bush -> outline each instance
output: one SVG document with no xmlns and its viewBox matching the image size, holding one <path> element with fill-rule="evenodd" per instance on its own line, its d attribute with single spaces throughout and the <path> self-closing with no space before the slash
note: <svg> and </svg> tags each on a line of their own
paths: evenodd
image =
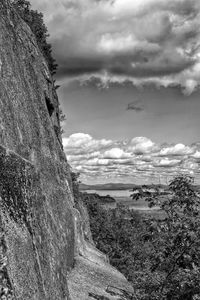
<svg viewBox="0 0 200 300">
<path fill-rule="evenodd" d="M 89 194 L 83 198 L 88 209 L 91 223 L 91 229 L 95 243 L 98 248 L 109 256 L 111 264 L 119 269 L 132 283 L 135 290 L 137 299 L 144 300 L 191 300 L 200 299 L 200 199 L 198 193 L 193 185 L 193 179 L 188 176 L 178 176 L 169 184 L 168 191 L 163 193 L 157 187 L 151 192 L 144 186 L 138 189 L 137 193 L 134 192 L 132 197 L 139 199 L 146 199 L 151 207 L 156 206 L 160 207 L 161 218 L 150 218 L 146 219 L 135 212 L 126 209 L 122 207 L 112 210 L 107 211 L 103 209 L 96 199 L 91 199 Z"/>
<path fill-rule="evenodd" d="M 163 198 L 158 189 L 153 194 L 147 195 L 146 199 L 150 206 L 159 206 L 164 213 L 165 219 L 155 219 L 149 220 L 149 226 L 146 227 L 149 246 L 151 250 L 149 256 L 146 260 L 146 266 L 143 272 L 143 280 L 141 277 L 141 288 L 143 285 L 144 297 L 141 299 L 180 299 L 191 300 L 200 298 L 200 287 L 198 283 L 200 279 L 200 198 L 193 185 L 193 179 L 189 176 L 178 176 L 169 185 L 169 193 L 167 197 Z"/>
<path fill-rule="evenodd" d="M 132 279 L 132 272 L 130 272 L 130 265 L 132 265 L 135 258 L 140 256 L 141 250 L 142 245 L 140 245 L 139 238 L 143 229 L 144 224 L 140 215 L 134 211 L 130 211 L 123 206 L 119 206 L 115 209 L 109 210 L 105 210 L 100 203 L 99 195 L 91 194 L 93 195 L 84 193 L 82 196 L 84 203 L 87 207 L 90 219 L 90 225 L 93 238 L 97 248 L 109 256 L 110 261 L 112 265 L 116 267 L 130 280 Z M 135 242 L 137 239 L 137 243 Z"/>
</svg>

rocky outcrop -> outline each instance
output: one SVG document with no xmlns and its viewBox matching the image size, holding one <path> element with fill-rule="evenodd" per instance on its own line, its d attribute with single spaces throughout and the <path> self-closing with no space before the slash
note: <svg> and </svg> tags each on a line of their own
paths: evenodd
<svg viewBox="0 0 200 300">
<path fill-rule="evenodd" d="M 92 299 L 91 293 L 105 294 L 106 286 L 109 280 L 110 284 L 122 283 L 123 288 L 129 288 L 125 278 L 109 265 L 105 256 L 96 249 L 89 239 L 85 239 L 86 223 L 82 221 L 84 209 L 80 212 L 75 205 L 72 191 L 69 169 L 62 147 L 59 119 L 59 106 L 53 82 L 46 63 L 38 48 L 35 38 L 27 25 L 23 22 L 12 8 L 9 1 L 3 0 L 0 4 L 0 299 L 39 300 L 86 299 Z M 117 299 L 111 295 L 109 299 Z M 104 276 L 106 280 L 99 280 Z"/>
</svg>

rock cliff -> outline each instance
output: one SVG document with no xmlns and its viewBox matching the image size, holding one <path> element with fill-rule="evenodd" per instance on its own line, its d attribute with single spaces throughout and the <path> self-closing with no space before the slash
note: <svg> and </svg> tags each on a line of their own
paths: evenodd
<svg viewBox="0 0 200 300">
<path fill-rule="evenodd" d="M 63 150 L 60 132 L 59 115 L 59 105 L 53 82 L 46 63 L 29 28 L 12 8 L 9 0 L 1 0 L 0 5 L 0 299 L 40 300 L 85 299 L 95 299 L 96 295 L 104 296 L 108 299 L 118 299 L 119 297 L 106 291 L 108 285 L 122 288 L 126 290 L 130 288 L 124 277 L 109 265 L 105 256 L 96 249 L 90 239 L 85 238 L 87 229 L 87 220 L 83 218 L 84 208 L 81 204 L 77 207 L 74 202 L 69 169 Z"/>
</svg>

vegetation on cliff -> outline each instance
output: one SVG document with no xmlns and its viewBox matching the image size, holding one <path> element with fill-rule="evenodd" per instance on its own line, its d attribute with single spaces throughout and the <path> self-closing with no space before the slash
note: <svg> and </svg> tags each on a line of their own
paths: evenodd
<svg viewBox="0 0 200 300">
<path fill-rule="evenodd" d="M 39 47 L 45 58 L 48 64 L 49 69 L 52 75 L 56 74 L 57 65 L 52 55 L 52 47 L 50 43 L 48 42 L 48 38 L 49 36 L 48 31 L 43 19 L 43 14 L 39 12 L 36 10 L 31 9 L 31 5 L 29 1 L 23 0 L 13 0 L 12 3 L 13 6 L 19 14 L 22 19 L 28 24 L 35 36 Z"/>
<path fill-rule="evenodd" d="M 141 197 L 146 199 L 150 206 L 159 206 L 164 213 L 165 218 L 145 218 L 137 213 L 121 207 L 108 211 L 104 210 L 100 204 L 96 201 L 87 199 L 86 203 L 89 213 L 93 238 L 98 248 L 109 256 L 111 264 L 118 268 L 127 278 L 131 282 L 135 289 L 137 299 L 144 300 L 155 300 L 159 299 L 168 300 L 189 300 L 200 299 L 200 289 L 199 285 L 200 275 L 200 199 L 198 194 L 192 184 L 192 178 L 185 176 L 179 176 L 172 181 L 169 185 L 170 194 L 165 199 L 161 201 L 159 190 L 156 190 L 152 193 L 146 193 L 141 189 L 138 199 Z"/>
<path fill-rule="evenodd" d="M 48 30 L 44 22 L 43 14 L 42 13 L 32 9 L 31 6 L 30 2 L 26 0 L 12 0 L 12 4 L 15 9 L 23 20 L 27 23 L 30 28 L 35 36 L 38 46 L 46 60 L 49 70 L 52 76 L 56 74 L 56 71 L 58 66 L 55 59 L 52 54 L 52 46 L 48 41 L 49 33 L 48 35 Z M 61 125 L 66 119 L 66 117 L 61 108 L 59 108 L 59 118 Z M 58 85 L 54 85 L 55 91 L 61 86 Z M 64 131 L 61 127 L 61 135 L 62 133 L 63 135 Z M 55 84 L 55 79 L 54 82 Z"/>
</svg>

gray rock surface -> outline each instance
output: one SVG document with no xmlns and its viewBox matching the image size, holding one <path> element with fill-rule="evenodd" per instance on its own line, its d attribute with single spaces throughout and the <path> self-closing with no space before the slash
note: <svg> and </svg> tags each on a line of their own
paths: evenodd
<svg viewBox="0 0 200 300">
<path fill-rule="evenodd" d="M 9 1 L 3 0 L 0 4 L 0 299 L 38 300 L 93 299 L 88 295 L 94 286 L 98 285 L 99 276 L 105 273 L 105 278 L 109 278 L 110 283 L 118 282 L 119 273 L 109 265 L 105 256 L 97 250 L 91 242 L 91 238 L 85 239 L 89 231 L 87 223 L 87 216 L 83 219 L 84 209 L 80 204 L 80 210 L 75 206 L 68 164 L 62 148 L 59 119 L 58 121 L 59 106 L 53 82 L 45 60 L 39 50 L 35 39 L 29 28 L 12 9 Z M 102 281 L 97 291 L 103 294 L 107 284 Z M 129 286 L 124 277 L 120 275 L 123 280 L 123 284 L 128 290 Z M 89 277 L 84 270 L 88 270 L 91 284 L 86 284 Z M 76 282 L 80 280 L 81 285 Z"/>
</svg>

